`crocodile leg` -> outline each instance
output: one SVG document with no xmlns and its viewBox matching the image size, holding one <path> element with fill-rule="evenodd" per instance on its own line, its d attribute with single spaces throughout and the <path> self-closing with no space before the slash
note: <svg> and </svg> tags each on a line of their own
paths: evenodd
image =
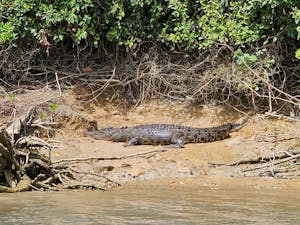
<svg viewBox="0 0 300 225">
<path fill-rule="evenodd" d="M 138 144 L 140 140 L 139 141 L 139 137 L 136 137 L 132 138 L 128 141 L 129 142 L 123 145 L 124 147 L 128 147 L 133 146 Z"/>
<path fill-rule="evenodd" d="M 171 139 L 171 144 L 166 147 L 170 148 L 184 148 L 184 144 L 186 143 L 185 141 L 184 134 L 182 132 L 178 132 L 174 134 L 173 135 Z"/>
</svg>

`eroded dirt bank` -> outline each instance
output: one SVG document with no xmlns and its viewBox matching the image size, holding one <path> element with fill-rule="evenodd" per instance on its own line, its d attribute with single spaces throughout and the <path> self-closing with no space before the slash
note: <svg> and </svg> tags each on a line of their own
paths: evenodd
<svg viewBox="0 0 300 225">
<path fill-rule="evenodd" d="M 41 90 L 17 95 L 15 99 L 1 99 L 0 105 L 1 123 L 8 125 L 13 119 L 27 111 L 29 106 L 35 105 L 40 108 L 45 103 L 49 103 L 53 111 L 46 110 L 49 104 L 39 112 L 46 118 L 51 117 L 62 125 L 54 130 L 35 134 L 47 141 L 51 141 L 54 147 L 51 152 L 51 160 L 53 165 L 66 166 L 80 176 L 81 182 L 86 182 L 90 186 L 101 186 L 105 189 L 126 184 L 132 184 L 138 181 L 148 181 L 143 183 L 147 185 L 163 184 L 168 185 L 200 185 L 214 188 L 230 186 L 277 187 L 289 186 L 300 187 L 299 168 L 299 158 L 294 156 L 299 153 L 300 122 L 272 117 L 262 115 L 253 115 L 245 126 L 237 132 L 232 133 L 230 138 L 220 141 L 210 143 L 188 144 L 182 149 L 169 149 L 164 146 L 142 146 L 124 147 L 122 143 L 114 143 L 106 141 L 95 140 L 84 135 L 85 131 L 93 120 L 97 121 L 98 127 L 105 127 L 110 126 L 119 127 L 153 123 L 170 123 L 196 127 L 209 127 L 223 124 L 229 122 L 238 122 L 244 119 L 246 115 L 229 108 L 210 106 L 192 106 L 176 102 L 166 102 L 154 101 L 135 107 L 130 106 L 122 102 L 110 103 L 104 99 L 95 104 L 79 100 L 73 91 L 66 92 L 60 97 L 58 91 Z M 294 159 L 276 163 L 287 158 L 281 154 L 291 154 Z M 60 178 L 62 183 L 67 182 L 64 178 Z M 14 109 L 17 115 L 12 116 Z"/>
</svg>

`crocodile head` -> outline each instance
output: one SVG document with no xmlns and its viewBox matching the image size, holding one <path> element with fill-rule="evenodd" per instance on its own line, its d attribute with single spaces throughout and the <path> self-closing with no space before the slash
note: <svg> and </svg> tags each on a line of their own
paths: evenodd
<svg viewBox="0 0 300 225">
<path fill-rule="evenodd" d="M 111 127 L 106 127 L 108 128 L 104 128 L 97 130 L 86 131 L 86 136 L 89 136 L 95 139 L 100 140 L 110 140 L 113 135 L 115 131 L 115 128 Z"/>
</svg>

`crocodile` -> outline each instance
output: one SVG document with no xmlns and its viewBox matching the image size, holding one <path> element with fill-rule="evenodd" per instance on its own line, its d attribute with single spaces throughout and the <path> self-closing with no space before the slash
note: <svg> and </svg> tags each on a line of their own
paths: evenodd
<svg viewBox="0 0 300 225">
<path fill-rule="evenodd" d="M 180 148 L 184 147 L 184 144 L 191 143 L 201 143 L 217 141 L 225 139 L 229 137 L 231 132 L 239 130 L 245 123 L 246 121 L 240 123 L 230 123 L 219 126 L 207 128 L 198 128 L 178 125 L 170 124 L 156 124 L 140 125 L 132 127 L 124 127 L 118 128 L 110 127 L 104 128 L 97 130 L 91 130 L 86 131 L 86 135 L 91 137 L 97 140 L 107 140 L 115 142 L 127 142 L 124 146 L 143 145 L 169 145 L 169 147 Z"/>
</svg>

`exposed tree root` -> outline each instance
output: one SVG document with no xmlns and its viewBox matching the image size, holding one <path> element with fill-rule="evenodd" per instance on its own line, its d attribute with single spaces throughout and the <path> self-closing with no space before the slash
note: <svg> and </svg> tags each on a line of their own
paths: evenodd
<svg viewBox="0 0 300 225">
<path fill-rule="evenodd" d="M 251 168 L 246 169 L 242 169 L 243 172 L 247 172 L 261 169 L 274 166 L 276 165 L 285 163 L 292 160 L 298 160 L 300 158 L 300 154 L 295 155 L 291 156 L 290 156 L 277 161 L 272 161 L 268 163 L 263 164 L 263 165 Z"/>
<path fill-rule="evenodd" d="M 67 165 L 61 166 L 53 166 L 50 159 L 51 150 L 56 147 L 41 138 L 32 135 L 35 129 L 40 129 L 49 130 L 52 126 L 56 126 L 59 124 L 51 121 L 45 121 L 41 122 L 37 117 L 37 111 L 34 107 L 30 107 L 25 115 L 23 115 L 19 118 L 15 118 L 11 125 L 6 129 L 3 127 L 0 128 L 0 176 L 0 192 L 18 192 L 32 190 L 50 190 L 54 191 L 69 188 L 88 188 L 104 190 L 112 186 L 119 186 L 120 184 L 100 175 L 90 173 L 86 173 L 74 170 Z M 42 153 L 42 149 L 47 149 L 49 152 L 49 156 Z"/>
<path fill-rule="evenodd" d="M 243 159 L 230 163 L 226 164 L 210 163 L 210 165 L 214 167 L 223 166 L 234 166 L 238 167 L 247 164 L 261 164 L 257 166 L 253 166 L 245 168 L 241 168 L 241 172 L 246 176 L 269 176 L 278 177 L 282 178 L 300 176 L 300 149 L 298 145 L 290 147 L 287 151 L 275 153 L 271 155 L 265 156 L 261 156 L 254 158 Z"/>
<path fill-rule="evenodd" d="M 20 181 L 18 183 L 16 187 L 12 187 L 4 186 L 0 185 L 0 192 L 6 192 L 11 193 L 18 192 L 27 191 L 31 190 L 31 182 L 32 182 L 30 178 L 26 175 L 24 175 Z"/>
<path fill-rule="evenodd" d="M 69 159 L 65 159 L 58 161 L 52 163 L 52 165 L 56 165 L 57 164 L 58 166 L 62 164 L 70 163 L 95 160 L 119 160 L 133 157 L 142 156 L 154 153 L 165 152 L 168 150 L 166 149 L 160 149 L 156 150 L 153 150 L 142 152 L 126 155 L 121 156 L 109 157 L 97 157 L 81 158 Z"/>
<path fill-rule="evenodd" d="M 84 87 L 87 91 L 79 97 L 86 101 L 98 101 L 100 96 L 125 100 L 135 105 L 152 98 L 165 98 L 198 103 L 228 103 L 235 106 L 256 109 L 271 113 L 280 112 L 289 115 L 299 116 L 300 109 L 299 92 L 299 75 L 300 68 L 298 64 L 294 62 L 294 56 L 281 45 L 270 48 L 266 46 L 266 51 L 254 65 L 248 66 L 245 61 L 243 66 L 239 65 L 234 61 L 236 50 L 230 46 L 225 44 L 221 45 L 217 48 L 211 48 L 188 55 L 183 52 L 170 53 L 156 45 L 151 45 L 140 46 L 138 51 L 130 54 L 126 51 L 116 53 L 117 49 L 105 50 L 106 54 L 98 49 L 78 49 L 77 55 L 68 49 L 52 48 L 52 55 L 42 57 L 38 49 L 31 49 L 7 50 L 0 59 L 3 63 L 3 72 L 6 76 L 0 79 L 0 84 L 14 91 L 21 87 L 30 88 L 33 86 L 58 88 L 61 96 L 61 89 L 66 86 L 79 88 Z M 267 66 L 265 62 L 270 60 L 275 62 Z M 20 55 L 31 55 L 30 59 L 23 56 L 20 60 Z M 117 57 L 112 59 L 112 54 Z"/>
<path fill-rule="evenodd" d="M 259 156 L 255 158 L 242 159 L 237 161 L 226 164 L 210 163 L 210 165 L 215 166 L 236 166 L 244 164 L 252 164 L 263 163 L 268 162 L 272 160 L 283 159 L 292 157 L 296 155 L 300 154 L 300 149 L 290 149 L 290 150 L 283 152 L 274 153 L 273 155 L 263 156 Z"/>
</svg>

